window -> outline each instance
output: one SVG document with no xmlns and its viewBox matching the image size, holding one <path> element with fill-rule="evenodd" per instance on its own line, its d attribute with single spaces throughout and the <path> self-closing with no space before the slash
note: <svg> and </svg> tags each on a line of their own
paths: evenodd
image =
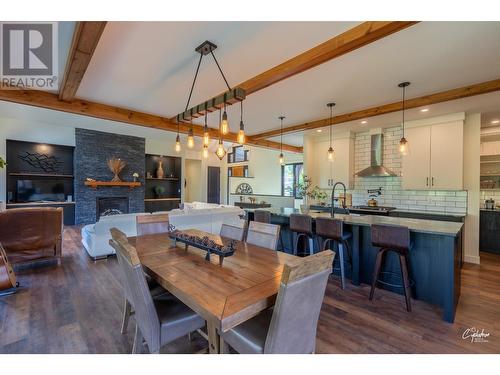
<svg viewBox="0 0 500 375">
<path fill-rule="evenodd" d="M 229 163 L 233 163 L 244 162 L 248 161 L 248 150 L 244 150 L 243 146 L 235 146 L 232 148 L 232 152 L 227 154 L 227 162 Z"/>
<path fill-rule="evenodd" d="M 299 195 L 297 191 L 297 184 L 302 183 L 304 174 L 303 173 L 303 163 L 296 163 L 292 164 L 287 164 L 282 167 L 282 196 L 292 196 L 298 199 L 303 199 Z"/>
</svg>

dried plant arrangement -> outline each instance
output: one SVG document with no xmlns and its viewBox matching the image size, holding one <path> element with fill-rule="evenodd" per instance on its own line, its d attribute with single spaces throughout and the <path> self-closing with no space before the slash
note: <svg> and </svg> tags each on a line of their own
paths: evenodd
<svg viewBox="0 0 500 375">
<path fill-rule="evenodd" d="M 114 175 L 113 179 L 110 181 L 115 182 L 120 182 L 122 181 L 119 176 L 119 174 L 123 169 L 126 165 L 126 162 L 122 160 L 119 158 L 110 158 L 112 159 L 108 159 L 107 163 L 110 170 Z"/>
</svg>

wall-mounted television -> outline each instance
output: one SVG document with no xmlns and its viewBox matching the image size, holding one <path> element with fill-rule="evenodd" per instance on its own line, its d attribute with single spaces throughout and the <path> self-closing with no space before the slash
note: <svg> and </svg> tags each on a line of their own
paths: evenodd
<svg viewBox="0 0 500 375">
<path fill-rule="evenodd" d="M 52 201 L 65 201 L 65 189 L 63 180 L 43 179 L 30 179 L 28 180 L 17 180 L 17 202 L 29 202 Z"/>
</svg>

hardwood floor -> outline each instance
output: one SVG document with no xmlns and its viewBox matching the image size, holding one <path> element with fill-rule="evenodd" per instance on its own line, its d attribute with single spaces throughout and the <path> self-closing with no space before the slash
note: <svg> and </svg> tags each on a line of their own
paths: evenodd
<svg viewBox="0 0 500 375">
<path fill-rule="evenodd" d="M 466 264 L 462 271 L 462 290 L 455 322 L 451 324 L 442 321 L 440 309 L 419 301 L 412 300 L 413 313 L 405 312 L 404 297 L 378 289 L 372 302 L 368 301 L 369 286 L 355 287 L 348 282 L 346 291 L 341 289 L 338 279 L 332 276 L 327 288 L 326 295 L 318 326 L 317 353 L 500 353 L 500 255 L 481 253 L 481 266 Z M 23 288 L 15 295 L 0 297 L 0 353 L 130 353 L 132 346 L 134 325 L 133 318 L 125 335 L 120 334 L 122 306 L 122 295 L 116 258 L 95 262 L 91 261 L 81 246 L 79 227 L 69 227 L 65 231 L 61 266 L 53 265 L 23 270 L 16 273 Z M 208 344 L 196 333 L 192 342 L 183 337 L 165 348 L 165 353 L 192 353 L 203 349 Z M 462 338 L 463 331 L 473 327 L 490 334 L 487 338 L 488 342 L 473 343 Z"/>
</svg>

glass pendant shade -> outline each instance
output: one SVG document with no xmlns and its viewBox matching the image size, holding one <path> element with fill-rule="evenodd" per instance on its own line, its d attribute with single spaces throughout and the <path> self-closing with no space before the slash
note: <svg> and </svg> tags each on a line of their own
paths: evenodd
<svg viewBox="0 0 500 375">
<path fill-rule="evenodd" d="M 208 147 L 209 146 L 205 145 L 203 147 L 203 158 L 207 159 L 209 155 L 208 151 Z"/>
<path fill-rule="evenodd" d="M 191 128 L 188 133 L 187 142 L 188 149 L 189 148 L 193 148 L 194 146 L 194 141 L 193 132 Z"/>
<path fill-rule="evenodd" d="M 209 133 L 208 128 L 209 127 L 205 126 L 203 140 L 203 144 L 204 146 L 208 146 L 210 141 Z"/>
<path fill-rule="evenodd" d="M 238 143 L 242 145 L 244 144 L 246 139 L 245 140 L 244 125 L 242 120 L 240 123 L 240 129 L 238 133 L 237 140 Z"/>
<path fill-rule="evenodd" d="M 335 154 L 334 149 L 330 146 L 328 150 L 328 154 L 327 152 L 328 157 L 328 161 L 333 162 L 335 158 Z"/>
<path fill-rule="evenodd" d="M 409 145 L 407 140 L 405 139 L 407 138 L 402 137 L 399 143 L 399 149 L 400 153 L 404 156 L 408 155 L 409 149 Z"/>
<path fill-rule="evenodd" d="M 220 141 L 216 151 L 216 154 L 219 159 L 222 160 L 226 154 L 226 152 L 223 146 L 223 145 L 222 141 Z"/>
<path fill-rule="evenodd" d="M 280 153 L 279 157 L 279 161 L 280 165 L 284 165 L 284 157 L 283 153 Z"/>
<path fill-rule="evenodd" d="M 227 117 L 227 113 L 225 110 L 222 116 L 222 120 L 220 126 L 220 132 L 224 135 L 226 135 L 229 131 L 229 126 Z"/>
<path fill-rule="evenodd" d="M 176 138 L 175 150 L 176 152 L 180 152 L 181 150 L 180 137 L 178 134 Z"/>
</svg>

